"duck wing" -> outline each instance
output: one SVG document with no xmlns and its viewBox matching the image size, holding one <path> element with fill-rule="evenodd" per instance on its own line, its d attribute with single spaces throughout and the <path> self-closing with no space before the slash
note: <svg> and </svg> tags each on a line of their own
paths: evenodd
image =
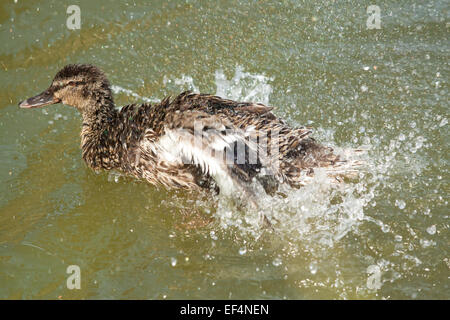
<svg viewBox="0 0 450 320">
<path fill-rule="evenodd" d="M 237 127 L 226 117 L 216 114 L 212 115 L 203 110 L 197 108 L 178 112 L 173 112 L 166 116 L 164 132 L 155 143 L 156 152 L 161 160 L 179 165 L 193 165 L 199 168 L 203 174 L 212 177 L 222 193 L 231 194 L 238 190 L 248 194 L 252 193 L 248 185 L 254 177 L 258 178 L 262 175 L 271 173 L 271 164 L 268 158 L 260 151 L 257 143 L 251 139 L 252 135 L 252 127 L 245 131 Z M 275 181 L 266 178 L 261 180 L 265 189 L 271 187 Z"/>
<path fill-rule="evenodd" d="M 170 105 L 181 111 L 192 110 L 200 110 L 210 114 L 217 114 L 226 111 L 242 112 L 247 113 L 252 113 L 255 115 L 261 115 L 265 114 L 267 116 L 275 117 L 271 112 L 274 108 L 259 103 L 249 102 L 239 102 L 219 97 L 214 95 L 193 93 L 189 91 L 185 91 L 176 97 L 175 99 Z"/>
</svg>

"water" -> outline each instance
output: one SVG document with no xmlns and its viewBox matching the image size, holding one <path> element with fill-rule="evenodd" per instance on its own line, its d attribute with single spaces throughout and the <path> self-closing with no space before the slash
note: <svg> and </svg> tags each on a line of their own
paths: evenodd
<svg viewBox="0 0 450 320">
<path fill-rule="evenodd" d="M 450 299 L 448 128 L 449 109 L 448 84 L 448 4 L 444 1 L 378 1 L 381 11 L 381 30 L 366 30 L 368 1 L 340 1 L 220 2 L 199 1 L 107 3 L 80 1 L 82 29 L 73 31 L 66 29 L 66 10 L 71 1 L 10 1 L 0 3 L 0 154 L 0 298 L 69 299 L 92 298 L 145 299 L 215 298 L 336 299 Z M 298 190 L 285 190 L 287 197 L 261 197 L 260 202 L 275 230 L 261 232 L 258 213 L 244 210 L 228 199 L 159 189 L 113 173 L 93 173 L 82 162 L 79 147 L 80 115 L 70 107 L 60 105 L 34 110 L 19 110 L 16 103 L 45 89 L 58 69 L 67 63 L 91 62 L 104 69 L 113 85 L 117 105 L 142 101 L 155 102 L 186 89 L 212 93 L 239 100 L 253 100 L 275 106 L 275 113 L 294 125 L 314 126 L 316 139 L 341 151 L 363 147 L 365 164 L 358 177 L 342 185 L 330 184 L 320 171 L 311 183 Z M 69 290 L 66 285 L 69 265 L 81 267 L 81 290 Z"/>
</svg>

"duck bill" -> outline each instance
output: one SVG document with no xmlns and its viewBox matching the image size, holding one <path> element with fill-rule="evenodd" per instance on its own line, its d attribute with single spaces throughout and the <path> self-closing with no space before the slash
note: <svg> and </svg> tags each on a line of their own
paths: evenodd
<svg viewBox="0 0 450 320">
<path fill-rule="evenodd" d="M 45 91 L 33 97 L 27 99 L 19 103 L 19 107 L 25 109 L 36 108 L 45 106 L 58 103 L 60 102 L 60 100 L 54 97 L 52 93 L 48 90 Z"/>
</svg>

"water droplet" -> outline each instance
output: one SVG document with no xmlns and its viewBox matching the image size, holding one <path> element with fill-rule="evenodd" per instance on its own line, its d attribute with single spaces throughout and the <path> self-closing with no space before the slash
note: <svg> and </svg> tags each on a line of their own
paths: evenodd
<svg viewBox="0 0 450 320">
<path fill-rule="evenodd" d="M 424 239 L 420 239 L 419 242 L 423 248 L 425 248 L 429 247 L 436 244 L 435 243 L 435 242 L 430 240 Z"/>
<path fill-rule="evenodd" d="M 173 257 L 171 257 L 171 266 L 174 267 L 175 267 L 177 263 L 177 259 Z"/>
<path fill-rule="evenodd" d="M 272 263 L 273 265 L 277 267 L 281 265 L 282 264 L 282 260 L 279 258 L 275 258 Z"/>
<path fill-rule="evenodd" d="M 428 228 L 426 230 L 430 235 L 434 235 L 436 232 L 436 225 L 433 225 Z"/>
<path fill-rule="evenodd" d="M 406 205 L 405 201 L 401 200 L 397 200 L 396 199 L 395 204 L 400 210 L 403 210 L 406 206 Z"/>
<path fill-rule="evenodd" d="M 317 273 L 318 268 L 316 263 L 315 262 L 311 262 L 313 263 L 310 263 L 309 268 L 310 271 L 313 275 Z"/>
</svg>

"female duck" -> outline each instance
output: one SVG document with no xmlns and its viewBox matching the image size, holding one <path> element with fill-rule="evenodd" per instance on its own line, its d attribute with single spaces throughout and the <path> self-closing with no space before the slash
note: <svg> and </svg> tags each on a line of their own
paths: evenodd
<svg viewBox="0 0 450 320">
<path fill-rule="evenodd" d="M 343 162 L 334 154 L 332 149 L 321 145 L 309 136 L 310 130 L 306 128 L 292 128 L 272 113 L 271 108 L 257 103 L 237 102 L 210 95 L 185 92 L 172 99 L 167 98 L 158 104 L 129 105 L 116 110 L 108 79 L 100 69 L 92 65 L 66 65 L 57 73 L 49 88 L 40 94 L 20 103 L 20 108 L 34 108 L 62 102 L 78 109 L 82 117 L 81 141 L 82 157 L 91 169 L 114 169 L 157 185 L 162 185 L 168 188 L 198 189 L 213 188 L 217 191 L 231 193 L 236 191 L 251 192 L 249 187 L 252 180 L 261 184 L 267 193 L 274 193 L 281 182 L 293 186 L 302 185 L 305 178 L 312 175 L 317 167 L 331 168 L 330 172 L 336 172 Z"/>
</svg>

